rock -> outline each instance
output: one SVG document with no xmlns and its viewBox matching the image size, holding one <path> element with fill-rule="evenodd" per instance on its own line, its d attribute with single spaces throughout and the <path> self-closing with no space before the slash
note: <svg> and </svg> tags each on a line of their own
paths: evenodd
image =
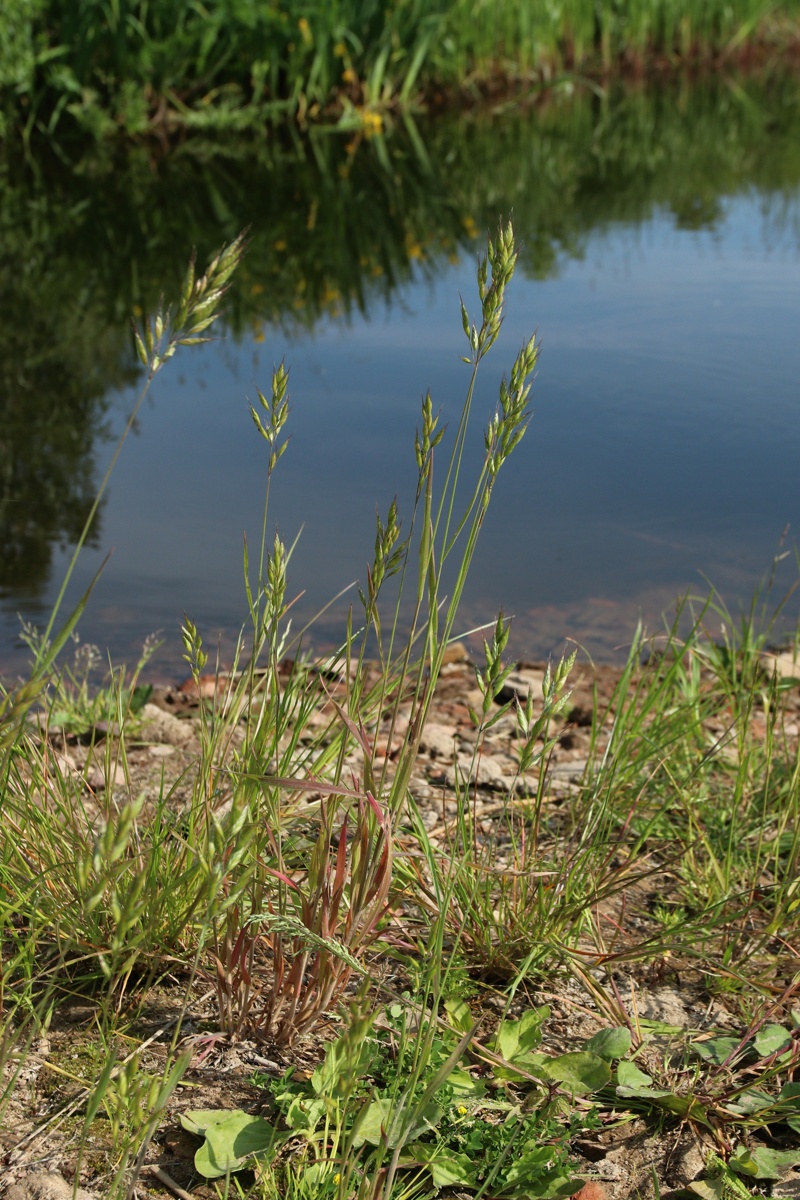
<svg viewBox="0 0 800 1200">
<path fill-rule="evenodd" d="M 470 658 L 468 652 L 462 642 L 453 642 L 446 647 L 443 657 L 443 665 L 470 663 Z"/>
<path fill-rule="evenodd" d="M 461 785 L 470 784 L 489 788 L 494 791 L 511 792 L 513 777 L 504 770 L 505 761 L 487 756 L 479 756 L 477 759 L 470 755 L 458 755 L 457 767 L 449 766 L 445 769 L 444 777 L 449 787 L 455 788 L 457 783 Z"/>
<path fill-rule="evenodd" d="M 497 703 L 501 705 L 511 702 L 516 698 L 524 705 L 530 692 L 535 702 L 542 703 L 542 686 L 544 679 L 544 671 L 534 667 L 522 667 L 509 675 L 500 691 L 495 698 Z"/>
<path fill-rule="evenodd" d="M 156 744 L 148 746 L 148 752 L 151 757 L 156 758 L 166 758 L 176 753 L 176 747 L 171 745 L 163 744 Z"/>
<path fill-rule="evenodd" d="M 97 1200 L 96 1194 L 79 1187 L 75 1192 L 60 1173 L 46 1171 L 38 1171 L 28 1175 L 22 1180 L 7 1190 L 5 1194 L 5 1200 L 74 1200 Z"/>
<path fill-rule="evenodd" d="M 53 749 L 48 749 L 47 753 L 50 760 L 56 767 L 60 775 L 65 778 L 74 776 L 77 772 L 77 765 L 73 756 L 66 752 L 59 752 Z"/>
<path fill-rule="evenodd" d="M 573 1200 L 608 1200 L 608 1193 L 599 1181 L 588 1180 L 578 1192 L 574 1194 Z"/>
<path fill-rule="evenodd" d="M 197 682 L 192 678 L 184 681 L 178 688 L 178 692 L 184 696 L 195 701 L 202 699 L 213 699 L 218 696 L 224 695 L 229 683 L 229 677 L 225 675 L 216 676 L 209 674 L 199 675 Z M 151 707 L 147 704 L 146 708 Z"/>
<path fill-rule="evenodd" d="M 764 652 L 761 656 L 762 663 L 767 671 L 771 674 L 775 672 L 780 680 L 800 680 L 800 660 L 795 652 L 787 650 L 782 652 L 774 653 Z"/>
<path fill-rule="evenodd" d="M 583 780 L 588 764 L 588 760 L 579 758 L 562 762 L 551 763 L 548 768 L 548 776 L 557 779 L 563 779 L 572 783 L 579 783 Z"/>
<path fill-rule="evenodd" d="M 690 1023 L 689 1016 L 681 996 L 676 991 L 669 989 L 659 989 L 640 999 L 639 1012 L 645 1019 L 684 1029 L 689 1027 Z"/>
<path fill-rule="evenodd" d="M 98 791 L 106 789 L 108 785 L 113 788 L 125 786 L 127 781 L 125 771 L 121 764 L 117 763 L 111 765 L 111 778 L 107 780 L 104 766 L 98 765 L 90 767 L 85 776 L 85 780 L 91 791 Z"/>
<path fill-rule="evenodd" d="M 191 722 L 182 720 L 158 707 L 148 703 L 143 708 L 141 713 L 142 721 L 142 740 L 159 744 L 174 746 L 182 746 L 193 737 L 193 727 Z"/>
<path fill-rule="evenodd" d="M 429 722 L 424 729 L 420 744 L 420 750 L 446 762 L 452 763 L 456 749 L 457 742 L 454 731 L 451 727 L 435 723 Z"/>
<path fill-rule="evenodd" d="M 773 1198 L 780 1198 L 780 1200 L 798 1200 L 800 1197 L 800 1176 L 793 1173 L 783 1179 L 773 1182 L 771 1192 Z"/>
</svg>

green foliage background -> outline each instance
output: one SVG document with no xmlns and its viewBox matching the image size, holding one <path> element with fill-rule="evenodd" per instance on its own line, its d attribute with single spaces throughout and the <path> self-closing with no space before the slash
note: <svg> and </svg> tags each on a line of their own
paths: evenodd
<svg viewBox="0 0 800 1200">
<path fill-rule="evenodd" d="M 609 74 L 620 68 L 637 72 L 650 66 L 734 56 L 753 44 L 769 57 L 800 41 L 800 0 L 785 0 L 780 6 L 760 0 L 696 0 L 688 5 L 660 0 L 553 0 L 546 4 L 520 0 L 286 0 L 282 3 L 248 0 L 70 0 L 7 0 L 0 18 L 0 129 L 63 135 L 81 131 L 101 138 L 119 130 L 134 136 L 150 129 L 259 127 L 266 120 L 287 114 L 312 120 L 330 115 L 356 120 L 366 106 L 382 107 L 474 87 L 495 89 L 518 81 L 548 83 L 567 72 Z"/>
</svg>

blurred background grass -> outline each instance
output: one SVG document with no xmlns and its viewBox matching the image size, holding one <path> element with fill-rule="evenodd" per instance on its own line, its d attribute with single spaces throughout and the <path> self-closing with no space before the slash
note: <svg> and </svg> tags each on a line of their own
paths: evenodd
<svg viewBox="0 0 800 1200">
<path fill-rule="evenodd" d="M 332 118 L 369 125 L 365 111 L 445 97 L 454 92 L 482 93 L 524 83 L 538 86 L 570 73 L 604 76 L 619 70 L 636 73 L 659 67 L 752 55 L 767 59 L 798 43 L 800 0 L 694 0 L 689 4 L 668 0 L 439 0 L 287 0 L 279 4 L 250 0 L 91 0 L 6 0 L 0 20 L 0 111 L 5 131 L 85 132 L 99 138 L 120 130 L 130 135 L 178 127 L 241 129 L 289 114 L 304 119 Z"/>
</svg>

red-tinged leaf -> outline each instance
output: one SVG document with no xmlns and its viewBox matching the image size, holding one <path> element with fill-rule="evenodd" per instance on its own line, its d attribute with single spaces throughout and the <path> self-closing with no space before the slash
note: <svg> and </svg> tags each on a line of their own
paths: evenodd
<svg viewBox="0 0 800 1200">
<path fill-rule="evenodd" d="M 369 762 L 371 753 L 371 749 L 368 737 L 362 725 L 357 725 L 352 719 L 341 707 L 322 683 L 322 686 L 338 715 L 358 744 L 363 749 L 367 762 Z"/>
<path fill-rule="evenodd" d="M 384 829 L 386 821 L 386 814 L 377 801 L 371 792 L 368 789 L 365 794 L 366 799 L 376 818 L 381 828 Z"/>
<path fill-rule="evenodd" d="M 247 937 L 247 931 L 244 927 L 238 935 L 234 945 L 231 957 L 232 970 L 239 966 L 240 961 L 245 955 L 244 944 Z M 249 938 L 247 950 L 249 950 Z"/>
<path fill-rule="evenodd" d="M 264 870 L 269 874 L 276 878 L 290 887 L 295 891 L 299 893 L 301 888 L 289 877 L 284 873 L 276 869 L 264 866 Z"/>
<path fill-rule="evenodd" d="M 363 792 L 349 789 L 339 784 L 332 784 L 312 776 L 302 780 L 282 777 L 266 776 L 247 773 L 244 777 L 264 782 L 269 786 L 295 791 L 316 791 L 323 795 L 330 795 L 346 797 L 356 799 L 363 797 Z"/>
</svg>

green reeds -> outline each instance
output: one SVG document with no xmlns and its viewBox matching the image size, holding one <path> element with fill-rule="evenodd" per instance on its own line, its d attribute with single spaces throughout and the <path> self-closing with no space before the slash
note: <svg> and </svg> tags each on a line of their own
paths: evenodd
<svg viewBox="0 0 800 1200">
<path fill-rule="evenodd" d="M 673 63 L 729 55 L 752 41 L 784 43 L 798 37 L 798 0 L 784 4 L 780 13 L 766 0 L 702 0 L 688 6 L 669 0 L 639 0 L 623 6 L 611 0 L 564 0 L 536 5 L 527 0 L 367 0 L 293 0 L 276 8 L 251 0 L 221 0 L 199 7 L 162 0 L 154 3 L 132 0 L 110 6 L 91 0 L 77 6 L 57 0 L 27 6 L 16 0 L 0 19 L 0 108 L 9 124 L 54 135 L 58 129 L 79 127 L 100 138 L 121 130 L 138 135 L 151 127 L 244 128 L 285 114 L 304 121 L 335 117 L 370 131 L 381 127 L 374 110 L 421 101 L 430 93 L 480 85 L 547 82 L 567 71 L 606 74 L 620 66 L 645 70 L 652 61 Z"/>
</svg>

